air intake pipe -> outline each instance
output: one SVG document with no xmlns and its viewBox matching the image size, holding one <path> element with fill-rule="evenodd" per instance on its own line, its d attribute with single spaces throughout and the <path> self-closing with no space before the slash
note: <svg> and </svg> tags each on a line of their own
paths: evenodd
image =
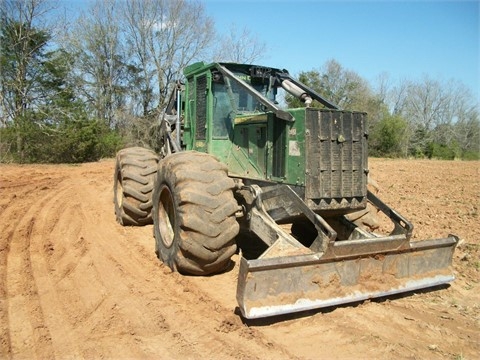
<svg viewBox="0 0 480 360">
<path fill-rule="evenodd" d="M 309 107 L 313 101 L 311 97 L 302 89 L 291 81 L 286 79 L 280 82 L 282 86 L 287 92 L 301 100 L 301 101 L 305 103 L 306 107 Z"/>
</svg>

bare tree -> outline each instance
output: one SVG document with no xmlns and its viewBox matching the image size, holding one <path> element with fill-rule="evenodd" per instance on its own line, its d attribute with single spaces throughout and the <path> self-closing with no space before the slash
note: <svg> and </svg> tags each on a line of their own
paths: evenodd
<svg viewBox="0 0 480 360">
<path fill-rule="evenodd" d="M 374 84 L 373 91 L 376 95 L 377 97 L 382 103 L 387 104 L 388 102 L 388 97 L 392 87 L 392 81 L 389 74 L 386 72 L 381 72 L 376 78 Z"/>
<path fill-rule="evenodd" d="M 261 59 L 266 57 L 267 45 L 245 27 L 240 31 L 238 31 L 236 25 L 232 24 L 227 35 L 219 35 L 217 43 L 219 44 L 214 51 L 214 60 L 217 61 L 243 63 L 254 63 Z"/>
<path fill-rule="evenodd" d="M 388 92 L 387 99 L 387 103 L 389 106 L 391 111 L 394 115 L 398 115 L 402 113 L 407 103 L 407 91 L 410 86 L 410 81 L 406 80 L 401 80 Z"/>
<path fill-rule="evenodd" d="M 118 0 L 97 0 L 88 11 L 80 16 L 69 36 L 68 47 L 71 53 L 75 54 L 79 88 L 85 100 L 93 106 L 97 118 L 103 119 L 108 126 L 114 126 L 114 114 L 117 107 L 121 106 L 125 80 L 125 57 L 122 45 L 120 29 L 118 25 Z"/>
<path fill-rule="evenodd" d="M 349 109 L 357 108 L 359 110 L 357 105 L 361 98 L 371 93 L 368 83 L 355 72 L 344 68 L 341 64 L 334 60 L 328 60 L 323 67 L 321 80 L 323 88 L 329 98 L 342 108 Z"/>
<path fill-rule="evenodd" d="M 478 107 L 469 107 L 464 109 L 463 107 L 464 111 L 459 112 L 457 120 L 453 128 L 454 134 L 454 138 L 458 143 L 461 149 L 464 153 L 469 152 L 476 153 L 480 153 L 480 116 Z"/>
<path fill-rule="evenodd" d="M 439 82 L 427 77 L 425 77 L 421 82 L 411 85 L 408 90 L 408 101 L 404 110 L 406 116 L 412 123 L 425 129 L 426 130 L 430 130 L 437 124 L 448 122 L 451 120 L 451 115 L 449 112 L 451 98 L 450 93 L 446 88 L 442 87 Z"/>
<path fill-rule="evenodd" d="M 125 33 L 127 52 L 132 64 L 136 69 L 136 75 L 131 84 L 138 90 L 132 92 L 130 107 L 132 113 L 146 116 L 151 108 L 153 104 L 158 104 L 158 98 L 156 102 L 154 96 L 154 92 L 156 77 L 152 59 L 153 55 L 150 51 L 149 39 L 156 30 L 157 19 L 159 15 L 151 0 L 141 1 L 128 0 L 123 4 L 124 8 L 122 19 L 122 26 Z"/>
<path fill-rule="evenodd" d="M 126 0 L 123 9 L 123 30 L 129 49 L 129 55 L 141 76 L 137 78 L 140 89 L 142 115 L 146 115 L 150 111 L 157 107 L 162 108 L 168 91 L 168 84 L 181 77 L 181 72 L 183 68 L 195 60 L 199 60 L 211 43 L 214 34 L 213 29 L 213 21 L 205 13 L 204 7 L 200 2 L 181 0 Z"/>
<path fill-rule="evenodd" d="M 478 120 L 478 110 L 475 110 L 478 105 L 466 87 L 458 81 L 451 80 L 444 82 L 425 75 L 420 80 L 403 80 L 389 92 L 389 105 L 394 115 L 400 115 L 406 120 L 408 125 L 406 133 L 408 148 L 411 153 L 424 152 L 428 144 L 434 143 L 447 145 L 457 142 L 458 146 L 463 150 L 470 148 L 469 142 L 475 138 L 476 124 Z"/>
</svg>

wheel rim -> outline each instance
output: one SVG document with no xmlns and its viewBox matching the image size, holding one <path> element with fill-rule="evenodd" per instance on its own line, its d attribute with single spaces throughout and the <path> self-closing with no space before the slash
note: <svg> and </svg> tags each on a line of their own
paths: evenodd
<svg viewBox="0 0 480 360">
<path fill-rule="evenodd" d="M 174 206 L 173 197 L 170 190 L 167 186 L 163 186 L 160 193 L 158 211 L 158 219 L 159 229 L 162 241 L 167 248 L 171 247 L 173 243 L 174 239 L 175 217 L 175 211 Z"/>
</svg>

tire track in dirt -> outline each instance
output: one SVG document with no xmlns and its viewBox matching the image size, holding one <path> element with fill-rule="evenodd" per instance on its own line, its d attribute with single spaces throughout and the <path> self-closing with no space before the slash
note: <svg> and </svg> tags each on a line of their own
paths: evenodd
<svg viewBox="0 0 480 360">
<path fill-rule="evenodd" d="M 464 223 L 450 225 L 462 232 L 471 247 L 461 248 L 454 267 L 460 275 L 450 288 L 434 292 L 382 301 L 375 301 L 302 314 L 255 321 L 244 321 L 235 312 L 235 289 L 238 263 L 231 271 L 211 277 L 186 277 L 172 272 L 155 257 L 152 227 L 122 227 L 115 222 L 112 198 L 113 160 L 77 166 L 0 166 L 0 353 L 0 358 L 143 358 L 190 359 L 205 358 L 220 359 L 413 358 L 458 358 L 473 359 L 480 349 L 477 335 L 480 328 L 478 300 L 477 238 L 472 203 L 460 207 L 460 193 L 450 197 L 455 201 L 446 211 L 462 214 Z M 429 186 L 410 182 L 409 193 L 400 193 L 400 201 L 390 192 L 388 203 L 410 209 L 414 201 L 414 186 L 426 198 Z M 400 169 L 386 161 L 381 163 L 382 175 L 391 173 L 399 180 L 409 162 L 398 162 Z M 420 207 L 415 214 L 423 221 L 421 238 L 427 232 L 440 232 L 434 221 L 429 228 L 422 214 L 430 210 Z M 463 194 L 474 194 L 467 183 L 462 183 Z M 439 221 L 446 216 L 440 208 L 435 208 Z M 458 172 L 461 166 L 446 164 Z M 439 196 L 450 196 L 445 189 Z M 426 207 L 432 199 L 425 198 Z"/>
<path fill-rule="evenodd" d="M 32 356 L 34 353 L 37 358 L 49 358 L 53 356 L 53 351 L 49 329 L 45 325 L 44 314 L 39 297 L 39 289 L 37 285 L 33 268 L 31 254 L 29 250 L 31 244 L 36 218 L 27 213 L 20 224 L 19 236 L 13 236 L 11 242 L 11 249 L 7 269 L 7 292 L 9 297 L 8 308 L 8 313 L 16 316 L 10 316 L 9 319 L 11 344 L 13 354 L 18 354 L 22 356 Z M 17 274 L 23 274 L 20 279 Z"/>
<path fill-rule="evenodd" d="M 59 286 L 60 280 L 73 273 L 87 252 L 87 248 L 79 234 L 84 223 L 69 220 L 77 218 L 80 214 L 78 210 L 78 203 L 68 201 L 72 198 L 70 180 L 47 196 L 49 200 L 37 208 L 37 212 L 41 214 L 38 218 L 39 228 L 31 247 L 34 271 L 39 286 L 42 290 L 40 296 L 42 307 L 48 315 L 46 323 L 52 335 L 53 341 L 60 344 L 54 344 L 55 355 L 59 357 L 70 356 L 79 357 L 81 353 L 78 348 L 76 335 L 72 328 L 70 320 L 64 309 L 72 309 L 72 297 L 64 298 Z M 71 239 L 71 246 L 63 246 L 63 239 Z M 58 256 L 51 261 L 51 255 L 56 251 Z M 62 349 L 68 349 L 68 353 L 64 353 Z"/>
<path fill-rule="evenodd" d="M 37 221 L 35 204 L 45 201 L 37 198 L 50 186 L 54 185 L 61 180 L 48 177 L 37 178 L 37 174 L 44 175 L 41 171 L 30 174 L 35 179 L 29 178 L 30 183 L 9 181 L 2 177 L 0 183 L 2 194 L 6 193 L 10 202 L 2 204 L 1 216 L 6 226 L 2 233 L 1 241 L 2 247 L 1 261 L 2 271 L 2 295 L 1 316 L 3 325 L 8 323 L 8 327 L 2 329 L 2 353 L 6 352 L 25 356 L 52 357 L 51 337 L 48 329 L 44 324 L 44 316 L 38 295 L 39 290 L 34 275 L 30 248 Z M 20 202 L 22 206 L 12 206 Z M 41 344 L 38 348 L 35 344 Z"/>
<path fill-rule="evenodd" d="M 127 233 L 127 237 L 121 237 L 118 242 L 101 241 L 109 236 L 102 233 L 101 229 L 97 228 L 97 234 L 91 234 L 95 238 L 94 243 L 103 247 L 105 251 L 109 251 L 108 262 L 100 261 L 95 263 L 108 265 L 114 272 L 118 272 L 118 276 L 110 279 L 109 281 L 121 279 L 115 287 L 129 293 L 129 309 L 136 309 L 140 312 L 148 309 L 148 318 L 141 317 L 141 313 L 136 315 L 142 319 L 141 323 L 133 322 L 130 316 L 131 326 L 130 332 L 143 336 L 148 336 L 151 331 L 155 332 L 158 325 L 154 323 L 148 326 L 146 333 L 144 328 L 149 322 L 149 318 L 160 319 L 166 337 L 171 339 L 166 343 L 179 344 L 175 348 L 186 348 L 186 353 L 175 354 L 179 356 L 193 358 L 203 357 L 207 353 L 214 357 L 249 358 L 256 358 L 255 353 L 245 352 L 240 340 L 237 348 L 233 347 L 231 341 L 241 336 L 251 336 L 250 331 L 242 332 L 243 325 L 239 319 L 232 314 L 232 309 L 225 309 L 203 292 L 198 290 L 190 280 L 177 274 L 172 274 L 169 269 L 160 264 L 153 251 L 152 227 L 142 228 L 121 228 L 115 223 L 116 230 L 123 230 Z M 280 348 L 274 356 L 293 357 Z M 216 312 L 214 319 L 206 317 L 212 310 Z M 263 344 L 260 340 L 258 351 L 262 352 Z M 228 342 L 224 339 L 226 335 L 232 339 Z M 145 297 L 150 300 L 147 304 L 143 303 Z M 170 321 L 172 312 L 176 321 Z M 132 255 L 127 257 L 123 256 L 124 252 Z M 135 241 L 137 237 L 142 237 L 143 240 Z M 225 321 L 225 317 L 232 318 Z M 144 247 L 148 243 L 148 249 Z"/>
<path fill-rule="evenodd" d="M 56 186 L 44 186 L 45 191 L 26 202 L 27 198 L 23 198 L 25 213 L 11 230 L 10 249 L 7 267 L 8 335 L 12 342 L 4 352 L 14 356 L 37 358 L 66 357 L 105 357 L 155 358 L 160 354 L 167 358 L 198 358 L 207 355 L 216 358 L 246 359 L 265 358 L 295 358 L 292 354 L 244 325 L 232 310 L 224 307 L 199 289 L 187 278 L 172 273 L 158 261 L 153 252 L 152 227 L 124 228 L 116 224 L 113 213 L 110 179 L 104 176 L 92 178 L 71 167 L 67 180 Z M 18 285 L 17 275 L 23 269 L 29 276 Z M 29 298 L 20 297 L 23 291 L 29 293 Z M 247 350 L 243 345 L 246 340 L 251 343 Z"/>
<path fill-rule="evenodd" d="M 92 337 L 91 343 L 82 344 L 80 350 L 75 344 L 78 338 L 87 337 L 89 332 L 98 332 L 98 323 L 85 330 L 83 324 L 89 322 L 97 313 L 104 314 L 111 317 L 105 321 L 111 325 L 113 317 L 108 314 L 115 310 L 115 304 L 108 308 L 104 301 L 108 294 L 107 289 L 102 283 L 95 264 L 95 259 L 90 250 L 90 241 L 86 239 L 89 235 L 85 228 L 89 220 L 85 216 L 82 209 L 84 199 L 82 189 L 85 185 L 82 181 L 75 181 L 73 188 L 76 192 L 72 191 L 71 183 L 62 188 L 57 189 L 49 201 L 31 210 L 43 214 L 41 222 L 43 228 L 37 233 L 43 234 L 43 238 L 35 246 L 31 243 L 31 250 L 35 255 L 35 273 L 41 281 L 42 297 L 49 320 L 48 327 L 54 335 L 56 355 L 61 357 L 66 355 L 87 357 L 98 354 L 96 347 L 98 338 Z M 115 349 L 115 344 L 110 344 L 110 348 Z M 117 327 L 125 327 L 120 322 Z M 110 268 L 104 271 L 111 272 Z M 128 356 L 124 351 L 123 356 Z M 104 321 L 102 317 L 98 321 Z M 130 356 L 139 355 L 134 353 Z"/>
<path fill-rule="evenodd" d="M 7 207 L 13 202 L 17 195 L 10 193 L 11 186 L 8 186 L 7 182 L 2 176 L 0 183 L 1 194 L 0 199 L 0 213 L 1 223 L 3 228 L 0 232 L 0 322 L 1 326 L 0 331 L 0 355 L 10 353 L 11 351 L 11 341 L 8 329 L 8 305 L 7 282 L 7 262 L 10 251 L 10 243 L 16 228 L 16 222 L 8 221 L 10 213 L 14 212 Z M 13 218 L 17 218 L 16 213 L 15 212 Z"/>
</svg>

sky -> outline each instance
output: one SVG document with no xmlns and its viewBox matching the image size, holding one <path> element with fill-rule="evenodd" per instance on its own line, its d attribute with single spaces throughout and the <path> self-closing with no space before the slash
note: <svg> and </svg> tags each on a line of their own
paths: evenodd
<svg viewBox="0 0 480 360">
<path fill-rule="evenodd" d="M 267 53 L 259 61 L 259 65 L 288 69 L 294 77 L 302 71 L 318 70 L 329 60 L 334 59 L 346 69 L 353 71 L 374 85 L 381 74 L 388 74 L 390 82 L 394 84 L 404 80 L 420 80 L 425 76 L 444 82 L 451 80 L 459 81 L 469 89 L 476 100 L 480 103 L 480 0 L 409 0 L 405 1 L 375 0 L 337 0 L 196 0 L 204 4 L 206 14 L 214 20 L 217 31 L 229 33 L 233 23 L 238 32 L 245 28 L 261 42 L 265 42 Z M 59 0 L 63 4 L 76 5 L 72 9 L 84 9 L 92 0 Z"/>
<path fill-rule="evenodd" d="M 409 1 L 334 1 L 312 0 L 308 1 L 280 0 L 205 0 L 206 13 L 214 19 L 218 31 L 229 31 L 232 22 L 237 29 L 247 28 L 260 41 L 266 44 L 267 56 L 261 61 L 263 65 L 287 69 L 293 75 L 322 67 L 329 59 L 336 59 L 344 68 L 354 71 L 373 84 L 381 73 L 387 73 L 392 81 L 419 80 L 425 75 L 440 81 L 458 80 L 468 87 L 476 99 L 480 99 L 480 1 L 429 1 L 425 0 Z"/>
</svg>

